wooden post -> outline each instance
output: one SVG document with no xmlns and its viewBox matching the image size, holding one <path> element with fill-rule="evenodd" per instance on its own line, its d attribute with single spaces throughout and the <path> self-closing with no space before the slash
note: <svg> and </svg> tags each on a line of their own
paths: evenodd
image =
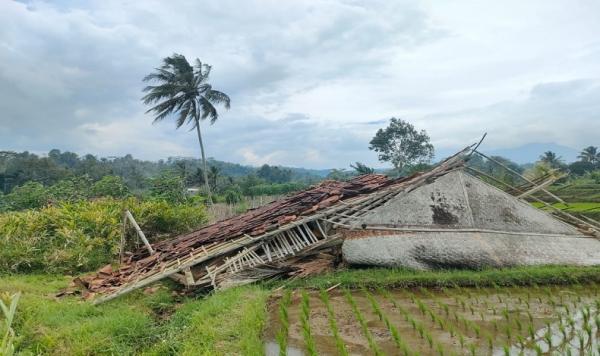
<svg viewBox="0 0 600 356">
<path fill-rule="evenodd" d="M 137 233 L 140 238 L 143 242 L 150 253 L 152 256 L 154 253 L 154 251 L 145 236 L 143 232 L 135 220 L 133 216 L 129 210 L 125 210 L 125 214 L 126 216 L 130 221 L 136 230 Z"/>
<path fill-rule="evenodd" d="M 193 275 L 190 268 L 189 267 L 187 268 L 183 269 L 184 273 L 186 284 L 189 288 L 189 286 L 193 286 L 195 283 Z"/>
<path fill-rule="evenodd" d="M 127 221 L 125 210 L 122 215 L 122 220 L 121 237 L 119 249 L 119 264 L 123 263 L 123 259 L 125 244 L 125 240 Z"/>
</svg>

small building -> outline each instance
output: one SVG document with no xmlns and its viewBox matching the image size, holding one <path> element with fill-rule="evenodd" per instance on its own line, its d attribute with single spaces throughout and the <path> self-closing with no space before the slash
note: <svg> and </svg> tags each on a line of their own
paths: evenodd
<svg viewBox="0 0 600 356">
<path fill-rule="evenodd" d="M 358 176 L 346 182 L 326 181 L 306 190 L 236 216 L 171 239 L 154 243 L 129 254 L 117 270 L 106 267 L 84 281 L 91 295 L 101 294 L 94 302 L 105 301 L 165 278 L 171 278 L 190 288 L 223 288 L 278 276 L 301 276 L 323 272 L 342 264 L 431 269 L 500 267 L 551 264 L 572 265 L 600 265 L 600 222 L 575 216 L 546 204 L 551 213 L 533 207 L 524 198 L 542 201 L 533 195 L 538 191 L 556 197 L 544 189 L 553 181 L 553 177 L 542 177 L 542 181 L 533 181 L 523 178 L 526 184 L 502 190 L 483 181 L 495 178 L 466 166 L 472 154 L 480 154 L 473 145 L 441 162 L 430 170 L 394 180 L 378 174 Z"/>
</svg>

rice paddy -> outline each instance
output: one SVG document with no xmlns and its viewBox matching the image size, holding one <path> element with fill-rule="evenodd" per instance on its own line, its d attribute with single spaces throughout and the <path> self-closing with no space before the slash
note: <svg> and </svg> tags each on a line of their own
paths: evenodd
<svg viewBox="0 0 600 356">
<path fill-rule="evenodd" d="M 600 355 L 600 285 L 594 283 L 576 284 L 569 285 L 539 286 L 494 285 L 485 287 L 406 288 L 344 289 L 310 291 L 301 289 L 286 293 L 273 302 L 265 336 L 272 346 L 275 339 L 290 354 L 327 354 L 338 355 L 359 354 L 382 355 L 581 355 Z M 266 349 L 268 355 L 278 355 L 281 349 L 271 347 Z"/>
</svg>

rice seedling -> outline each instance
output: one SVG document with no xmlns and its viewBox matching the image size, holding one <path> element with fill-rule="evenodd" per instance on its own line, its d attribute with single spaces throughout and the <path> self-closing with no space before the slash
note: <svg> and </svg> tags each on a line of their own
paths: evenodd
<svg viewBox="0 0 600 356">
<path fill-rule="evenodd" d="M 339 334 L 339 330 L 337 324 L 333 308 L 329 300 L 329 295 L 325 290 L 321 290 L 320 295 L 321 299 L 325 305 L 327 310 L 330 329 L 334 337 L 337 350 L 340 355 L 344 356 L 348 355 L 348 350 L 347 352 L 346 346 Z"/>
<path fill-rule="evenodd" d="M 378 317 L 382 320 L 390 332 L 394 341 L 396 345 L 403 354 L 405 356 L 412 354 L 412 352 L 408 346 L 400 336 L 400 334 L 397 329 L 390 321 L 386 314 L 384 313 L 376 299 L 373 296 L 373 295 L 366 290 L 363 291 L 370 302 L 373 310 Z"/>
<path fill-rule="evenodd" d="M 281 324 L 281 327 L 276 336 L 277 341 L 279 346 L 279 354 L 282 356 L 286 355 L 288 338 L 289 324 L 289 317 L 288 310 L 291 303 L 291 291 L 287 290 L 284 294 L 280 302 L 279 309 L 279 320 Z"/>
<path fill-rule="evenodd" d="M 310 306 L 309 297 L 306 291 L 302 291 L 301 312 L 300 319 L 306 348 L 309 355 L 313 356 L 317 355 L 316 347 L 314 339 L 311 332 L 310 321 Z"/>
<path fill-rule="evenodd" d="M 345 296 L 348 302 L 351 306 L 352 310 L 362 329 L 363 333 L 367 339 L 369 346 L 373 352 L 377 355 L 384 355 L 374 340 L 371 332 L 369 331 L 368 326 L 362 314 L 350 292 L 347 289 L 345 292 Z"/>
</svg>

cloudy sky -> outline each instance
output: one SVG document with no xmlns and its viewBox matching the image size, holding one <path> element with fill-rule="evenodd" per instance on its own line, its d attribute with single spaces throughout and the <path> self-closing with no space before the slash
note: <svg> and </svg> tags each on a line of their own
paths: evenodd
<svg viewBox="0 0 600 356">
<path fill-rule="evenodd" d="M 143 76 L 159 65 L 162 58 L 175 52 L 213 64 L 212 84 L 232 97 L 232 110 L 222 111 L 218 124 L 203 126 L 209 157 L 256 166 L 264 163 L 317 168 L 346 167 L 355 160 L 378 166 L 375 154 L 367 148 L 371 137 L 392 116 L 403 118 L 429 133 L 440 157 L 475 141 L 487 130 L 484 150 L 518 152 L 521 147 L 577 149 L 587 145 L 600 145 L 600 1 L 358 1 L 226 1 L 137 1 L 97 0 L 16 1 L 0 0 L 0 149 L 46 152 L 52 148 L 106 156 L 128 154 L 147 159 L 200 155 L 194 134 L 185 129 L 176 130 L 172 122 L 153 125 L 140 100 Z"/>
</svg>

